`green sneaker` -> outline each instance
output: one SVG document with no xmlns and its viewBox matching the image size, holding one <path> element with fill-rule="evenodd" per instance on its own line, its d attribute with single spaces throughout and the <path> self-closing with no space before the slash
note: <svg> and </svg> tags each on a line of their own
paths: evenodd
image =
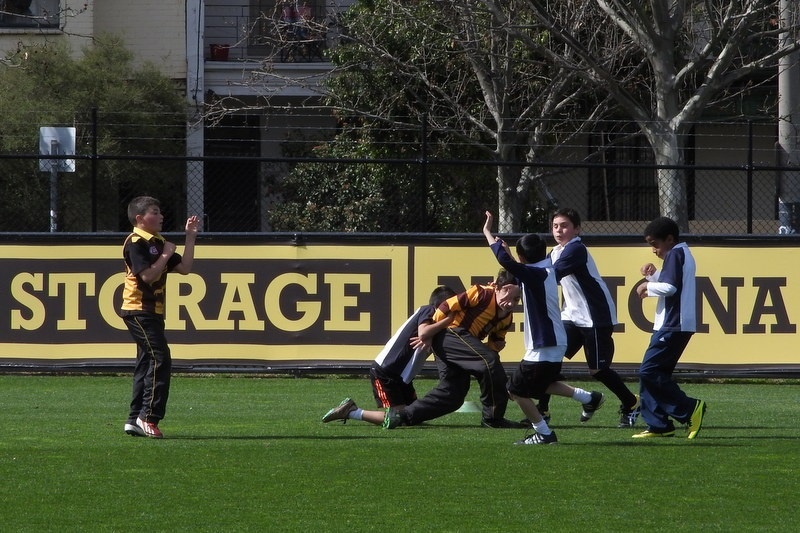
<svg viewBox="0 0 800 533">
<path fill-rule="evenodd" d="M 383 429 L 394 429 L 407 423 L 404 411 L 393 407 L 390 407 L 386 412 L 383 424 Z"/>
<path fill-rule="evenodd" d="M 706 403 L 699 399 L 696 404 L 693 412 L 689 421 L 688 430 L 688 439 L 694 439 L 700 431 L 706 409 Z"/>
<path fill-rule="evenodd" d="M 331 409 L 322 417 L 322 422 L 327 423 L 334 420 L 341 420 L 346 423 L 349 413 L 357 409 L 355 402 L 350 398 L 345 398 L 338 406 Z"/>
</svg>

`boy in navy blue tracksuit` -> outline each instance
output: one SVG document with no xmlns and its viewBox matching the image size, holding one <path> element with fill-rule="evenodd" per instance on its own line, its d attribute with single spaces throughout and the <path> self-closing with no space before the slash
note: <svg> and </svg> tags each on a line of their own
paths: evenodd
<svg viewBox="0 0 800 533">
<path fill-rule="evenodd" d="M 675 430 L 672 419 L 688 426 L 688 439 L 694 439 L 700 431 L 706 409 L 705 401 L 688 397 L 672 378 L 672 374 L 685 348 L 696 329 L 696 302 L 695 261 L 686 243 L 679 241 L 679 227 L 674 221 L 666 217 L 660 217 L 651 222 L 645 229 L 644 235 L 654 254 L 664 261 L 660 271 L 650 262 L 640 268 L 647 280 L 636 287 L 637 293 L 642 299 L 652 295 L 658 298 L 653 333 L 639 371 L 640 380 L 641 416 L 647 424 L 647 430 L 632 436 L 636 438 L 673 437 Z"/>
</svg>

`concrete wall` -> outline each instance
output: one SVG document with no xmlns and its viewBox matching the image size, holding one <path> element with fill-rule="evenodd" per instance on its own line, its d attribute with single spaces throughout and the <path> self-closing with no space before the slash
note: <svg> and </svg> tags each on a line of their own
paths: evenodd
<svg viewBox="0 0 800 533">
<path fill-rule="evenodd" d="M 175 79 L 186 79 L 186 55 L 185 0 L 104 0 L 94 3 L 95 17 L 95 33 L 113 33 L 123 38 L 127 48 L 135 54 L 135 64 L 140 65 L 145 62 L 152 62 L 164 73 Z"/>
</svg>

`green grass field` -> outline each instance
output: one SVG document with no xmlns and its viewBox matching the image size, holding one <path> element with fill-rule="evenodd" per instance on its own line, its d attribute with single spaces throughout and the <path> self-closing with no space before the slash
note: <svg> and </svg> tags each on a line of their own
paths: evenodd
<svg viewBox="0 0 800 533">
<path fill-rule="evenodd" d="M 552 401 L 553 426 L 561 442 L 555 446 L 513 446 L 523 431 L 480 429 L 478 413 L 455 413 L 422 426 L 389 430 L 358 422 L 322 424 L 319 417 L 347 395 L 366 408 L 374 405 L 366 378 L 295 378 L 175 375 L 162 440 L 130 437 L 123 433 L 130 386 L 130 376 L 0 376 L 0 531 L 499 531 L 787 531 L 796 526 L 800 460 L 800 386 L 799 382 L 690 383 L 683 386 L 689 394 L 707 400 L 709 408 L 703 430 L 694 442 L 681 437 L 642 442 L 629 438 L 633 431 L 617 429 L 616 400 L 612 397 L 588 425 L 578 425 L 579 405 L 561 397 Z M 421 394 L 435 383 L 425 378 L 416 385 Z M 522 418 L 518 408 L 511 403 L 508 417 Z M 468 399 L 477 400 L 477 384 Z"/>
</svg>

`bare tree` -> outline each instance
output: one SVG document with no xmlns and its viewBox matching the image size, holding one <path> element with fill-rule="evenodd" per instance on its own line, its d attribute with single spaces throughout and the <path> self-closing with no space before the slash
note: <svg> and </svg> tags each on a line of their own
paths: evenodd
<svg viewBox="0 0 800 533">
<path fill-rule="evenodd" d="M 338 22 L 345 29 L 339 47 L 330 52 L 334 66 L 328 78 L 326 100 L 338 113 L 405 128 L 427 120 L 428 130 L 478 148 L 497 164 L 500 232 L 519 231 L 535 184 L 546 189 L 543 179 L 549 171 L 535 164 L 552 156 L 552 149 L 590 124 L 593 117 L 601 114 L 604 107 L 594 100 L 595 115 L 576 120 L 589 98 L 579 72 L 570 67 L 573 53 L 566 44 L 553 40 L 546 56 L 522 44 L 522 39 L 539 39 L 548 48 L 542 27 L 529 15 L 524 37 L 507 29 L 507 19 L 524 11 L 525 0 L 513 0 L 490 8 L 468 0 L 406 2 L 399 0 L 381 0 L 352 6 Z M 283 78 L 268 59 L 252 82 L 267 87 L 316 81 Z M 569 29 L 577 32 L 587 21 L 579 17 Z M 222 99 L 213 114 L 232 102 Z M 284 44 L 277 37 L 272 47 L 279 51 Z M 542 60 L 567 55 L 560 62 Z M 547 206 L 545 198 L 537 208 Z"/>
<path fill-rule="evenodd" d="M 660 212 L 677 220 L 683 230 L 689 230 L 685 177 L 682 171 L 684 140 L 693 122 L 700 118 L 705 108 L 724 96 L 735 85 L 759 72 L 769 71 L 777 75 L 777 60 L 798 49 L 798 41 L 775 40 L 776 47 L 761 47 L 757 44 L 777 37 L 781 30 L 768 24 L 769 18 L 779 13 L 779 0 L 652 0 L 644 2 L 617 0 L 518 0 L 525 11 L 549 32 L 550 37 L 568 46 L 574 55 L 557 54 L 539 40 L 527 37 L 529 25 L 507 15 L 509 3 L 503 0 L 483 0 L 484 4 L 535 52 L 545 57 L 556 67 L 576 74 L 582 79 L 608 94 L 625 114 L 635 121 L 652 147 L 658 170 Z M 585 12 L 591 3 L 605 14 L 607 23 L 594 28 L 594 32 L 609 34 L 605 39 L 597 40 L 583 27 L 576 28 L 575 19 Z M 618 70 L 620 58 L 607 48 L 599 48 L 616 40 L 626 51 L 622 56 L 629 59 L 641 57 L 642 63 Z"/>
</svg>

